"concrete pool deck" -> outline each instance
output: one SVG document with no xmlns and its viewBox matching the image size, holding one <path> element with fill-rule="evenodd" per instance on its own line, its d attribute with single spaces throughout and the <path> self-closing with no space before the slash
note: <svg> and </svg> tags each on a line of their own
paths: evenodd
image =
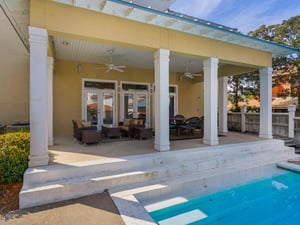
<svg viewBox="0 0 300 225">
<path fill-rule="evenodd" d="M 53 203 L 30 208 L 26 209 L 19 210 L 12 212 L 0 217 L 0 224 L 3 225 L 59 225 L 93 225 L 97 224 L 102 225 L 125 225 L 116 207 L 109 194 L 104 192 L 104 193 L 97 194 L 76 199 L 64 201 L 57 203 Z"/>
</svg>

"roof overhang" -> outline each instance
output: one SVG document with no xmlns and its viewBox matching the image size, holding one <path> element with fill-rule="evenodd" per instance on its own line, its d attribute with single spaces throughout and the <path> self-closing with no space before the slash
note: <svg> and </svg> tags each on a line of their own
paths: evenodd
<svg viewBox="0 0 300 225">
<path fill-rule="evenodd" d="M 197 18 L 173 12 L 168 10 L 162 11 L 157 10 L 151 7 L 147 7 L 136 4 L 132 1 L 114 0 L 100 0 L 96 1 L 86 0 L 79 0 L 75 1 L 71 0 L 54 0 L 54 1 L 71 5 L 111 15 L 120 17 L 131 20 L 165 28 L 183 32 L 203 37 L 216 40 L 241 46 L 268 52 L 270 52 L 273 57 L 286 56 L 296 53 L 298 49 L 284 45 L 253 37 L 243 34 L 234 29 Z"/>
</svg>

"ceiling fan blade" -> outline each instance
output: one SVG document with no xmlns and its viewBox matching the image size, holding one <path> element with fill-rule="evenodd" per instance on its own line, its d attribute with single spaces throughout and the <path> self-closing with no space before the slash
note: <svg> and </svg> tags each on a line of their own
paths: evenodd
<svg viewBox="0 0 300 225">
<path fill-rule="evenodd" d="M 107 68 L 105 72 L 106 73 L 110 72 L 111 70 L 111 68 Z"/>
<path fill-rule="evenodd" d="M 119 72 L 124 72 L 124 70 L 117 68 L 119 67 L 114 67 L 113 70 L 115 70 Z"/>
<path fill-rule="evenodd" d="M 122 68 L 126 68 L 126 66 L 125 65 L 117 65 L 113 67 L 118 68 L 120 69 Z"/>
<path fill-rule="evenodd" d="M 187 77 L 191 79 L 194 79 L 194 76 L 191 74 L 186 74 L 185 77 Z"/>
<path fill-rule="evenodd" d="M 203 75 L 204 74 L 198 73 L 199 74 L 195 73 L 194 75 L 194 73 L 191 75 L 195 76 L 199 76 L 199 77 Z"/>
</svg>

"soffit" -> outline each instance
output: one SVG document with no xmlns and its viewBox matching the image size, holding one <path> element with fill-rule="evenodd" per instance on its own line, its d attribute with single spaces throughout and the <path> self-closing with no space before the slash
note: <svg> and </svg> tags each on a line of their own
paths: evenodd
<svg viewBox="0 0 300 225">
<path fill-rule="evenodd" d="M 135 49 L 109 45 L 92 42 L 87 41 L 55 36 L 56 37 L 52 37 L 55 53 L 56 58 L 62 60 L 69 60 L 73 61 L 90 63 L 103 64 L 108 63 L 110 59 L 108 52 L 109 50 L 113 50 L 112 60 L 115 65 L 125 65 L 129 68 L 154 69 L 153 56 L 153 52 L 149 51 Z M 190 58 L 183 56 L 175 55 L 171 54 L 170 57 L 170 65 L 169 67 L 171 72 L 185 72 L 186 66 L 186 62 L 189 62 L 190 66 L 189 65 L 190 72 L 196 73 L 202 71 L 202 60 L 198 58 Z"/>
</svg>

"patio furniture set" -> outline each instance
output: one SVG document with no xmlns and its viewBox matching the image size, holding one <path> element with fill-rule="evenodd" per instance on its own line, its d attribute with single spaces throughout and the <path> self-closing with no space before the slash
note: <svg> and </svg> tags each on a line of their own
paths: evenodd
<svg viewBox="0 0 300 225">
<path fill-rule="evenodd" d="M 179 136 L 184 135 L 194 135 L 195 131 L 199 131 L 203 136 L 204 121 L 204 117 L 199 117 L 195 116 L 187 118 L 186 118 L 182 115 L 177 115 L 173 118 L 170 118 L 169 129 L 170 129 L 170 133 L 172 133 L 172 131 L 175 131 L 175 135 Z"/>
<path fill-rule="evenodd" d="M 146 128 L 143 119 L 125 119 L 124 121 L 119 123 L 119 126 L 107 125 L 101 125 L 101 131 L 97 131 L 97 127 L 88 122 L 85 122 L 72 120 L 74 133 L 73 137 L 80 142 L 85 144 L 100 143 L 103 137 L 110 139 L 114 137 L 121 138 L 125 136 L 129 138 L 136 138 L 141 140 L 151 138 L 153 137 L 153 132 L 152 128 Z"/>
<path fill-rule="evenodd" d="M 124 121 L 120 122 L 118 126 L 108 125 L 101 125 L 101 131 L 97 131 L 97 126 L 92 125 L 90 122 L 78 121 L 72 120 L 74 132 L 73 137 L 80 142 L 86 144 L 98 143 L 101 142 L 102 138 L 108 138 L 106 139 L 128 137 L 130 140 L 131 138 L 143 140 L 144 139 L 152 138 L 154 134 L 152 128 L 146 128 L 144 119 L 138 118 L 133 118 L 129 119 L 124 119 Z M 173 118 L 170 118 L 169 129 L 170 127 L 170 133 L 175 130 L 175 136 L 181 136 L 183 135 L 188 136 L 193 136 L 197 130 L 197 132 L 203 135 L 203 117 L 198 117 L 194 116 L 186 119 L 183 115 L 177 115 Z"/>
</svg>

